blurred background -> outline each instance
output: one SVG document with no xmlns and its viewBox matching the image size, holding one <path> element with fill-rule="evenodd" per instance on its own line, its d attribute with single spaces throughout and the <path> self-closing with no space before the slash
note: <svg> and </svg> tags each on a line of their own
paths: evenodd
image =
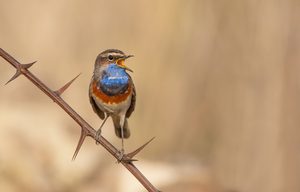
<svg viewBox="0 0 300 192">
<path fill-rule="evenodd" d="M 137 108 L 129 120 L 132 135 L 125 143 L 125 151 L 132 151 L 154 136 L 155 140 L 138 155 L 137 167 L 162 191 L 213 192 L 300 192 L 300 127 L 300 74 L 300 0 L 277 1 L 273 0 L 218 1 L 210 0 L 154 0 L 108 1 L 90 0 L 40 1 L 36 0 L 20 1 L 0 1 L 0 46 L 22 63 L 38 61 L 30 70 L 50 87 L 55 90 L 78 74 L 83 73 L 64 94 L 63 98 L 96 129 L 100 126 L 101 121 L 93 112 L 88 99 L 88 88 L 96 56 L 105 49 L 117 48 L 135 56 L 127 61 L 127 65 L 134 70 L 132 74 L 137 90 Z M 5 86 L 4 85 L 15 72 L 14 68 L 1 58 L 0 67 L 0 191 L 58 191 L 95 192 L 146 191 L 127 170 L 117 163 L 104 149 L 88 137 L 75 160 L 71 161 L 80 133 L 80 127 L 53 102 L 23 76 Z M 103 129 L 103 135 L 117 147 L 121 147 L 121 141 L 115 136 L 110 119 Z"/>
</svg>

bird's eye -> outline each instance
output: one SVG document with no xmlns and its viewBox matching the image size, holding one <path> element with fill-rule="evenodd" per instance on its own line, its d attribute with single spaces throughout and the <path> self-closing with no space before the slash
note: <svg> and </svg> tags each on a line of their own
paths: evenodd
<svg viewBox="0 0 300 192">
<path fill-rule="evenodd" d="M 113 56 L 111 55 L 108 56 L 109 61 L 112 61 L 113 60 Z"/>
</svg>

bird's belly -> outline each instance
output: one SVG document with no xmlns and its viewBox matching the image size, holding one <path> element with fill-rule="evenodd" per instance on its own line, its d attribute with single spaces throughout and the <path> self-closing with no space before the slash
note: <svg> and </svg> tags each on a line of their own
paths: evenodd
<svg viewBox="0 0 300 192">
<path fill-rule="evenodd" d="M 130 94 L 125 100 L 118 103 L 108 103 L 103 101 L 103 100 L 96 98 L 95 100 L 98 107 L 103 111 L 107 113 L 115 114 L 116 115 L 125 114 L 130 106 L 131 96 Z"/>
</svg>

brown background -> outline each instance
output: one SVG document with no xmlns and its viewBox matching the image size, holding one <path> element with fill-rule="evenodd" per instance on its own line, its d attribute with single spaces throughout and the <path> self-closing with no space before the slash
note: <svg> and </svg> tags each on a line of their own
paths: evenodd
<svg viewBox="0 0 300 192">
<path fill-rule="evenodd" d="M 137 165 L 162 191 L 183 191 L 296 192 L 300 191 L 300 130 L 300 0 L 275 1 L 241 0 L 228 1 L 196 0 L 181 1 L 177 0 L 87 1 L 40 1 L 36 0 L 20 1 L 6 1 L 0 0 L 0 46 L 23 63 L 39 60 L 30 70 L 54 90 L 81 72 L 80 77 L 62 97 L 97 129 L 101 122 L 93 112 L 89 104 L 87 93 L 95 59 L 98 53 L 108 48 L 117 48 L 136 56 L 127 61 L 127 65 L 135 71 L 132 75 L 136 85 L 138 97 L 136 110 L 129 121 L 133 136 L 125 143 L 127 151 L 131 151 L 155 135 L 155 141 L 139 155 Z M 144 190 L 131 175 L 101 148 L 90 139 L 85 142 L 75 162 L 70 161 L 80 133 L 79 127 L 60 109 L 27 80 L 22 77 L 6 86 L 0 86 L 0 191 L 140 191 Z M 15 70 L 1 58 L 0 63 L 0 84 L 4 85 Z M 102 133 L 117 146 L 121 145 L 120 140 L 115 137 L 109 120 Z"/>
</svg>

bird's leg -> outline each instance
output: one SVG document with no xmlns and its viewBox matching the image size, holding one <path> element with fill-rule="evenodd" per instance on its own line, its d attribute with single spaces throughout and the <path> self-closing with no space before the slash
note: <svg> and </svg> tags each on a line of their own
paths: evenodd
<svg viewBox="0 0 300 192">
<path fill-rule="evenodd" d="M 101 134 L 102 128 L 109 116 L 108 114 L 105 119 L 103 121 L 99 129 L 97 130 L 96 135 L 96 139 L 99 140 L 101 136 Z M 96 144 L 99 144 L 98 140 L 97 142 L 96 140 Z"/>
<path fill-rule="evenodd" d="M 121 135 L 122 143 L 122 147 L 120 151 L 119 157 L 119 161 L 121 161 L 123 159 L 124 153 L 124 133 L 123 126 L 121 126 Z"/>
</svg>

